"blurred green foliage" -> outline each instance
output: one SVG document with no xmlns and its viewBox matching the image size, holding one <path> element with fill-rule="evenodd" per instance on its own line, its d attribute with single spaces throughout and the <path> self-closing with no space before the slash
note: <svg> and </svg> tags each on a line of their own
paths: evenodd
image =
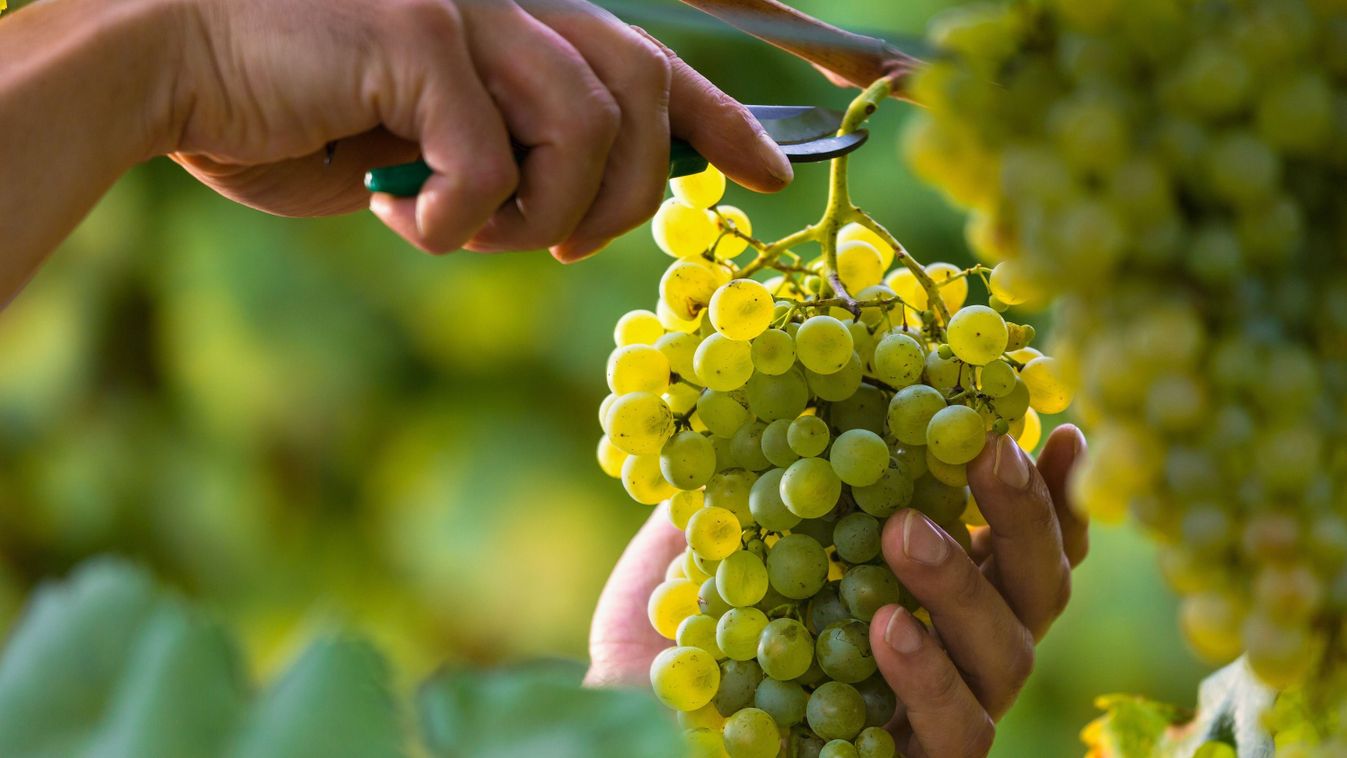
<svg viewBox="0 0 1347 758">
<path fill-rule="evenodd" d="M 258 675 L 284 668 L 315 631 L 338 623 L 364 631 L 391 656 L 404 686 L 444 659 L 492 663 L 541 655 L 584 656 L 589 614 L 608 570 L 646 513 L 599 471 L 592 457 L 612 324 L 627 309 L 652 306 L 665 259 L 641 228 L 589 261 L 563 268 L 543 254 L 427 257 L 408 249 L 367 214 L 305 222 L 267 217 L 214 196 L 164 160 L 127 175 L 0 319 L 0 617 L 10 620 L 29 587 L 95 553 L 111 551 L 140 559 L 187 594 L 201 598 L 241 634 Z M 1094 553 L 1077 573 L 1073 605 L 1041 647 L 1037 672 L 1000 730 L 997 755 L 1064 755 L 1082 752 L 1076 733 L 1093 715 L 1094 694 L 1125 690 L 1190 704 L 1201 670 L 1178 642 L 1171 599 L 1156 576 L 1150 544 L 1127 530 L 1096 530 Z M 842 104 L 849 98 L 795 60 L 698 18 L 671 0 L 639 4 L 642 22 L 733 95 L 747 102 Z M 903 167 L 894 148 L 908 106 L 895 104 L 878 115 L 865 159 L 852 162 L 855 195 L 924 261 L 969 262 L 958 215 Z M 728 200 L 748 210 L 761 237 L 787 232 L 816 217 L 825 195 L 822 166 L 804 166 L 795 185 L 774 198 L 733 190 Z M 795 4 L 838 24 L 917 36 L 940 3 L 859 0 L 843 4 L 812 0 Z"/>
</svg>

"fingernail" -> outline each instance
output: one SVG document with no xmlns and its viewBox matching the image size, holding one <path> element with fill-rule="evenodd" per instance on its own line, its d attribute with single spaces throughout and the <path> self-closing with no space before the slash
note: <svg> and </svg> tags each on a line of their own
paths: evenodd
<svg viewBox="0 0 1347 758">
<path fill-rule="evenodd" d="M 761 150 L 763 159 L 770 174 L 785 184 L 789 184 L 793 179 L 793 168 L 790 163 L 777 144 L 764 130 L 759 133 L 763 149 Z"/>
<path fill-rule="evenodd" d="M 376 193 L 371 196 L 369 209 L 376 215 L 381 216 L 385 216 L 392 210 L 393 198 L 387 194 L 381 193 Z"/>
<path fill-rule="evenodd" d="M 1029 482 L 1029 474 L 1027 461 L 1017 442 L 1009 434 L 1002 434 L 997 444 L 996 456 L 993 469 L 998 478 L 1006 485 L 1016 490 L 1022 490 L 1026 488 Z"/>
<path fill-rule="evenodd" d="M 899 606 L 891 616 L 885 631 L 885 639 L 888 645 L 895 651 L 904 655 L 915 653 L 921 646 L 924 634 L 918 623 L 906 609 Z"/>
<path fill-rule="evenodd" d="M 923 515 L 915 510 L 910 510 L 903 524 L 903 552 L 909 558 L 926 566 L 934 566 L 943 562 L 949 553 L 949 544 L 938 528 Z"/>
</svg>

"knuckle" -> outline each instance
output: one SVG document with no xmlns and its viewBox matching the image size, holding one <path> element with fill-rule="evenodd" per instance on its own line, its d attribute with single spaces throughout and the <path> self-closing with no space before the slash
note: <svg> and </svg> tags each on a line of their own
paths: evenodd
<svg viewBox="0 0 1347 758">
<path fill-rule="evenodd" d="M 519 182 L 519 169 L 512 156 L 497 154 L 489 154 L 481 157 L 473 172 L 476 191 L 502 201 L 516 190 Z"/>
<path fill-rule="evenodd" d="M 453 4 L 444 0 L 393 0 L 388 10 L 388 15 L 398 23 L 401 30 L 410 31 L 420 38 L 431 38 L 441 43 L 459 32 L 462 23 L 461 16 Z"/>
<path fill-rule="evenodd" d="M 929 702 L 938 707 L 948 707 L 958 702 L 960 690 L 966 685 L 952 664 L 945 663 L 937 668 L 929 684 Z"/>
<path fill-rule="evenodd" d="M 983 589 L 985 580 L 982 575 L 967 559 L 959 562 L 959 567 L 951 578 L 949 592 L 952 602 L 960 606 L 971 607 L 975 605 Z"/>
<path fill-rule="evenodd" d="M 1032 637 L 1027 630 L 1022 630 L 1022 640 L 1011 655 L 1007 665 L 1007 676 L 1012 684 L 1011 691 L 1018 692 L 1019 688 L 1029 677 L 1035 667 L 1035 649 Z"/>
<path fill-rule="evenodd" d="M 661 92 L 667 92 L 672 75 L 672 64 L 667 56 L 646 38 L 633 34 L 627 58 L 631 64 L 629 70 L 637 81 Z"/>
<path fill-rule="evenodd" d="M 608 145 L 616 138 L 621 124 L 621 109 L 611 94 L 604 87 L 595 85 L 586 98 L 587 104 L 572 121 L 575 136 L 583 140 Z"/>
</svg>

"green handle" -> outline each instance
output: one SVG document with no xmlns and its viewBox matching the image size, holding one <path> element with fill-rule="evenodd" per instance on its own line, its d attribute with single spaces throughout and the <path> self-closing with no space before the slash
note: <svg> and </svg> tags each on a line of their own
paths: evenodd
<svg viewBox="0 0 1347 758">
<path fill-rule="evenodd" d="M 433 173 L 429 166 L 421 159 L 410 163 L 374 169 L 366 173 L 365 186 L 371 192 L 389 194 L 398 197 L 415 197 Z M 689 143 L 675 139 L 671 142 L 669 179 L 696 174 L 706 169 L 709 164 Z"/>
</svg>

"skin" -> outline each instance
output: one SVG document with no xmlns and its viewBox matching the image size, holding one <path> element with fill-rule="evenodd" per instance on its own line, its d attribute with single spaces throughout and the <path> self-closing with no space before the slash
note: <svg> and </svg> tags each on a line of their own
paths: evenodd
<svg viewBox="0 0 1347 758">
<path fill-rule="evenodd" d="M 120 0 L 47 0 L 0 17 L 0 47 L 7 62 L 0 70 L 0 209 L 0 304 L 10 300 L 117 177 L 139 162 L 166 154 L 219 195 L 269 213 L 297 217 L 347 213 L 367 208 L 411 244 L 430 252 L 547 249 L 563 263 L 582 259 L 655 213 L 664 190 L 670 135 L 684 138 L 740 185 L 761 191 L 777 191 L 792 179 L 791 166 L 744 108 L 642 31 L 581 0 Z M 373 167 L 410 160 L 421 154 L 436 172 L 416 199 L 371 195 L 362 188 L 363 173 Z M 324 162 L 328 143 L 339 142 L 332 165 Z M 511 139 L 528 149 L 516 164 Z"/>
<path fill-rule="evenodd" d="M 1033 668 L 1034 647 L 1064 609 L 1070 594 L 1070 571 L 1084 558 L 1088 548 L 1087 523 L 1071 505 L 1066 485 L 1071 471 L 1085 450 L 1085 439 L 1073 425 L 1062 425 L 1050 435 L 1036 464 L 1009 437 L 995 438 L 968 467 L 969 484 L 988 525 L 973 531 L 971 553 L 965 553 L 954 539 L 914 510 L 899 511 L 887 521 L 881 538 L 887 564 L 930 614 L 930 628 L 897 605 L 880 608 L 871 624 L 871 644 L 880 671 L 896 694 L 900 704 L 890 727 L 904 756 L 983 756 L 991 750 L 996 722 L 1010 707 Z M 586 681 L 593 686 L 648 686 L 648 668 L 656 653 L 672 644 L 649 627 L 645 601 L 685 542 L 661 507 L 653 514 L 624 552 L 600 597 L 592 626 L 590 648 L 592 664 Z"/>
</svg>

